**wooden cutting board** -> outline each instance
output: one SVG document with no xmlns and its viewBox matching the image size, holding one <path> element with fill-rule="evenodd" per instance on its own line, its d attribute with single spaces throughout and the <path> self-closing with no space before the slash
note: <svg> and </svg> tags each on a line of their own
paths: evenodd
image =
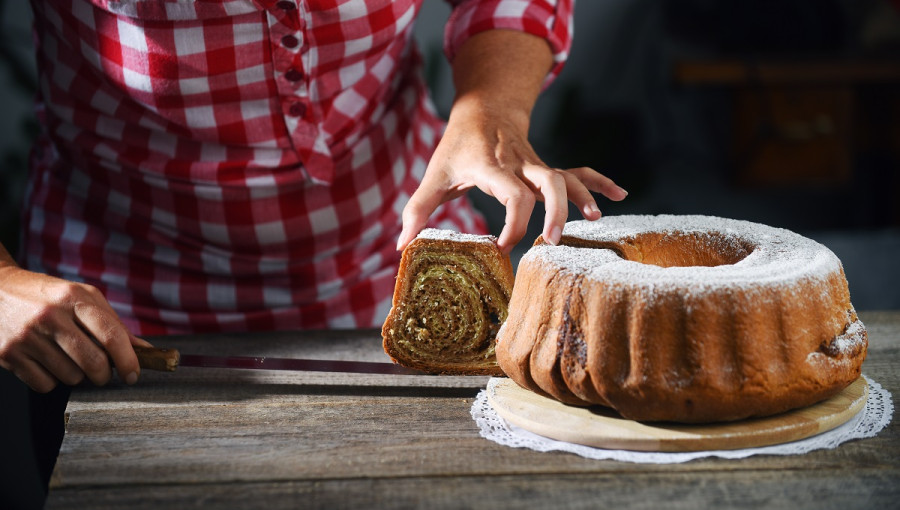
<svg viewBox="0 0 900 510">
<path fill-rule="evenodd" d="M 813 436 L 840 426 L 848 421 L 863 409 L 868 395 L 867 382 L 861 377 L 837 395 L 815 405 L 774 416 L 721 424 L 699 425 L 645 423 L 624 419 L 613 411 L 602 407 L 585 408 L 570 406 L 523 389 L 510 379 L 499 379 L 493 389 L 487 393 L 488 400 L 499 415 L 510 423 L 536 434 L 553 439 L 600 448 L 642 451 L 677 452 L 740 449 L 780 444 Z"/>
</svg>

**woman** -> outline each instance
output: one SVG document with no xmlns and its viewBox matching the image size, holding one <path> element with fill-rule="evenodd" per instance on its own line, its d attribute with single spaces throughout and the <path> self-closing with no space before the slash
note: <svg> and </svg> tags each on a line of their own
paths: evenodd
<svg viewBox="0 0 900 510">
<path fill-rule="evenodd" d="M 590 190 L 620 201 L 626 192 L 589 167 L 563 171 L 545 166 L 527 142 L 530 113 L 540 89 L 559 72 L 571 43 L 572 0 L 456 0 L 445 32 L 445 50 L 452 63 L 456 96 L 446 128 L 433 112 L 421 75 L 421 60 L 412 40 L 412 25 L 422 0 L 266 1 L 72 0 L 65 2 L 34 1 L 41 89 L 39 111 L 45 130 L 35 149 L 26 207 L 21 267 L 0 246 L 0 363 L 39 393 L 86 378 L 103 385 L 111 376 L 109 357 L 124 382 L 135 383 L 140 373 L 131 345 L 146 343 L 135 335 L 299 328 L 380 326 L 389 308 L 399 252 L 426 225 L 480 233 L 486 226 L 462 195 L 476 186 L 506 206 L 506 221 L 497 243 L 508 252 L 523 236 L 536 199 L 546 202 L 544 239 L 558 242 L 571 200 L 589 220 L 601 216 Z"/>
</svg>

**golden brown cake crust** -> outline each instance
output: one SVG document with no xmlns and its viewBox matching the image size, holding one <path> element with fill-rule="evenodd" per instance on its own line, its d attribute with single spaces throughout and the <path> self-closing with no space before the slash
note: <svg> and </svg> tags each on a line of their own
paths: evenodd
<svg viewBox="0 0 900 510">
<path fill-rule="evenodd" d="M 846 280 L 838 259 L 826 247 L 788 231 L 742 221 L 696 216 L 622 216 L 567 224 L 560 246 L 545 245 L 540 238 L 520 262 L 508 318 L 498 336 L 497 358 L 505 373 L 525 388 L 576 405 L 598 404 L 614 408 L 626 418 L 650 421 L 713 422 L 769 415 L 818 402 L 835 394 L 859 377 L 867 346 L 866 332 L 850 303 Z"/>
<path fill-rule="evenodd" d="M 495 356 L 496 333 L 507 314 L 507 307 L 513 285 L 513 270 L 509 257 L 498 248 L 494 237 L 463 234 L 445 230 L 425 229 L 402 253 L 391 309 L 382 329 L 384 351 L 397 363 L 412 368 L 438 374 L 473 375 L 502 375 Z"/>
</svg>

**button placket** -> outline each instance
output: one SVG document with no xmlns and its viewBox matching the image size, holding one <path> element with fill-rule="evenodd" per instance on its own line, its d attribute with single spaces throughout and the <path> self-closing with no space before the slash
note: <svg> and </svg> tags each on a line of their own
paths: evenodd
<svg viewBox="0 0 900 510">
<path fill-rule="evenodd" d="M 330 156 L 323 159 L 315 154 L 329 154 L 328 144 L 322 144 L 315 107 L 309 100 L 309 89 L 306 51 L 308 51 L 305 28 L 308 22 L 305 12 L 306 6 L 302 3 L 284 0 L 274 4 L 275 9 L 271 9 L 269 14 L 270 26 L 269 42 L 273 49 L 273 69 L 284 122 L 293 146 L 304 165 L 305 171 L 310 171 L 309 167 L 315 167 L 326 172 L 319 178 L 327 180 L 328 171 L 321 168 L 328 165 Z"/>
<path fill-rule="evenodd" d="M 292 88 L 291 98 L 287 104 L 287 114 L 292 117 L 299 118 L 305 115 L 308 107 L 305 101 L 308 92 L 304 80 L 305 76 L 301 69 L 302 64 L 300 61 L 299 55 L 295 55 L 292 64 L 283 72 L 283 83 L 286 83 L 285 89 Z"/>
<path fill-rule="evenodd" d="M 269 19 L 278 21 L 270 25 L 270 42 L 274 47 L 274 64 L 278 89 L 281 100 L 284 115 L 290 131 L 294 133 L 304 123 L 300 120 L 308 112 L 308 105 L 306 101 L 307 91 L 301 55 L 304 40 L 302 7 L 294 1 L 282 0 L 275 3 L 274 7 L 282 12 L 272 12 Z"/>
</svg>

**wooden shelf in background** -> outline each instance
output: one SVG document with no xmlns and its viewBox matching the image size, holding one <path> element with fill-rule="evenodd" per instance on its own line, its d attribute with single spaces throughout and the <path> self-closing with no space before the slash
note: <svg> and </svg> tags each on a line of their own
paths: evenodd
<svg viewBox="0 0 900 510">
<path fill-rule="evenodd" d="M 900 60 L 848 59 L 815 59 L 773 60 L 725 59 L 707 61 L 691 60 L 675 63 L 673 71 L 674 82 L 682 86 L 724 88 L 732 93 L 731 159 L 735 183 L 744 187 L 827 189 L 843 189 L 855 180 L 855 161 L 861 152 L 891 154 L 900 161 L 900 132 L 895 128 L 900 122 L 894 113 L 900 104 Z"/>
<path fill-rule="evenodd" d="M 676 63 L 674 70 L 674 78 L 677 83 L 688 85 L 733 85 L 762 84 L 770 85 L 811 84 L 823 85 L 828 84 L 900 83 L 900 59 L 894 61 L 880 60 L 832 60 L 758 61 L 733 59 L 735 60 L 685 61 Z"/>
</svg>

